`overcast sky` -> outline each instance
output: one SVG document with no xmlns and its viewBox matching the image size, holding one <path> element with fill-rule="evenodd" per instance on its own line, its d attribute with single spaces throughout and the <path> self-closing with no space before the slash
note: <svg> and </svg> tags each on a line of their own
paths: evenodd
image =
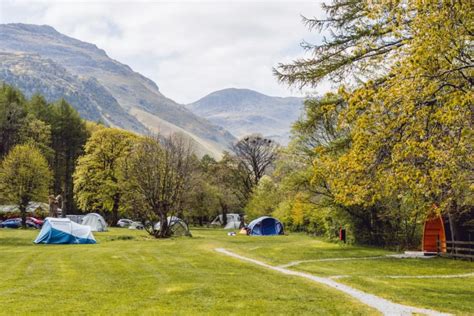
<svg viewBox="0 0 474 316">
<path fill-rule="evenodd" d="M 271 70 L 278 62 L 288 62 L 302 55 L 301 41 L 320 42 L 321 35 L 309 32 L 301 22 L 301 16 L 323 16 L 319 1 L 269 1 L 225 1 L 94 1 L 42 1 L 0 0 L 0 23 L 16 22 L 51 25 L 60 32 L 83 41 L 90 42 L 105 50 L 109 56 L 129 66 L 155 81 L 163 94 L 181 103 L 190 103 L 213 91 L 230 87 L 249 88 L 271 95 L 285 96 L 327 91 L 328 85 L 324 84 L 315 91 L 291 89 L 277 82 Z"/>
</svg>

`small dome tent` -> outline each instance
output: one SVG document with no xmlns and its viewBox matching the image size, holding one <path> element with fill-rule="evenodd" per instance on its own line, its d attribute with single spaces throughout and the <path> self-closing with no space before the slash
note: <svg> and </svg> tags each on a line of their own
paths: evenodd
<svg viewBox="0 0 474 316">
<path fill-rule="evenodd" d="M 37 244 L 41 243 L 46 244 L 95 244 L 96 242 L 89 226 L 81 225 L 73 222 L 67 218 L 50 218 L 46 218 L 41 230 L 34 242 Z"/>
<path fill-rule="evenodd" d="M 239 229 L 240 227 L 241 219 L 239 214 L 231 213 L 227 214 L 226 215 L 227 221 L 226 225 L 223 229 Z M 219 214 L 211 223 L 211 225 L 222 226 L 224 223 L 222 214 Z"/>
<path fill-rule="evenodd" d="M 102 232 L 107 231 L 107 225 L 103 217 L 100 215 L 96 213 L 89 213 L 82 219 L 82 223 L 80 224 L 90 226 L 92 231 L 98 232 Z"/>
<path fill-rule="evenodd" d="M 249 235 L 255 235 L 259 236 L 264 235 L 280 235 L 284 234 L 283 226 L 281 222 L 276 219 L 272 217 L 266 216 L 261 217 L 254 220 L 248 225 L 248 229 Z"/>
<path fill-rule="evenodd" d="M 191 236 L 188 225 L 181 219 L 175 216 L 173 216 L 167 218 L 168 224 L 170 228 L 171 234 L 173 236 Z M 160 230 L 160 222 L 158 222 L 154 227 L 155 230 L 158 231 Z"/>
</svg>

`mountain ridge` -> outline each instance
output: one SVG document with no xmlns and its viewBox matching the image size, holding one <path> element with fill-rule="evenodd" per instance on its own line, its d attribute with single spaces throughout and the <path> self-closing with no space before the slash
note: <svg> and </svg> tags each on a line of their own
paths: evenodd
<svg viewBox="0 0 474 316">
<path fill-rule="evenodd" d="M 266 95 L 254 90 L 242 88 L 227 88 L 212 92 L 192 103 L 185 106 L 196 114 L 204 117 L 213 123 L 227 129 L 234 135 L 240 138 L 248 134 L 259 133 L 276 140 L 285 146 L 289 141 L 291 132 L 291 126 L 300 116 L 302 112 L 304 98 L 294 97 L 279 97 Z"/>
<path fill-rule="evenodd" d="M 27 96 L 40 91 L 48 99 L 56 98 L 62 91 L 67 99 L 82 115 L 94 120 L 102 119 L 113 126 L 128 129 L 142 134 L 146 132 L 167 134 L 177 132 L 183 133 L 190 137 L 196 144 L 199 154 L 209 153 L 218 158 L 236 138 L 223 128 L 215 125 L 189 111 L 186 107 L 175 102 L 161 93 L 157 84 L 125 65 L 109 57 L 105 51 L 92 44 L 62 34 L 50 26 L 43 26 L 15 23 L 17 24 L 0 24 L 0 52 L 9 56 L 8 61 L 0 62 L 0 80 L 18 86 Z M 62 77 L 67 78 L 65 83 Z"/>
</svg>

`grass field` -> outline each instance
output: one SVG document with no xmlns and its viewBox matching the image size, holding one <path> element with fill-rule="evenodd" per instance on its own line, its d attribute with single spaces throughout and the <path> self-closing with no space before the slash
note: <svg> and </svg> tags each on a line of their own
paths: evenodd
<svg viewBox="0 0 474 316">
<path fill-rule="evenodd" d="M 374 310 L 338 291 L 294 276 L 286 276 L 215 252 L 215 247 L 223 247 L 236 253 L 275 265 L 283 265 L 294 261 L 381 256 L 389 253 L 379 249 L 339 245 L 298 234 L 274 237 L 227 236 L 224 230 L 193 229 L 194 238 L 178 238 L 166 240 L 153 240 L 143 232 L 124 229 L 114 229 L 106 233 L 95 233 L 98 245 L 35 245 L 31 242 L 39 231 L 0 229 L 0 314 L 24 314 L 31 313 L 54 314 L 172 314 L 176 315 L 217 314 L 279 314 L 283 315 L 310 314 L 360 315 L 377 314 Z M 380 259 L 333 261 L 313 261 L 303 262 L 290 268 L 320 276 L 345 276 L 338 281 L 391 300 L 395 302 L 460 314 L 474 314 L 474 278 L 428 279 L 390 279 L 385 276 L 433 275 L 460 274 L 474 272 L 474 263 L 441 259 Z"/>
</svg>

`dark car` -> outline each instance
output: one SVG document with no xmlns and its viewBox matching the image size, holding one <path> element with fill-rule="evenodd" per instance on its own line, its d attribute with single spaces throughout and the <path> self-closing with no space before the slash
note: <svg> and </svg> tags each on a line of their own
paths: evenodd
<svg viewBox="0 0 474 316">
<path fill-rule="evenodd" d="M 21 227 L 22 226 L 22 222 L 21 218 L 14 218 L 3 221 L 0 225 L 0 227 L 5 228 L 12 228 L 16 229 Z M 35 228 L 37 229 L 41 227 L 38 223 L 36 223 L 30 219 L 28 218 L 26 221 L 26 223 L 27 227 L 31 228 Z M 37 221 L 41 221 L 36 219 L 35 219 Z"/>
<path fill-rule="evenodd" d="M 13 219 L 8 219 L 4 221 L 0 224 L 2 228 L 17 228 L 21 227 L 21 219 L 19 218 L 11 218 Z"/>
</svg>

